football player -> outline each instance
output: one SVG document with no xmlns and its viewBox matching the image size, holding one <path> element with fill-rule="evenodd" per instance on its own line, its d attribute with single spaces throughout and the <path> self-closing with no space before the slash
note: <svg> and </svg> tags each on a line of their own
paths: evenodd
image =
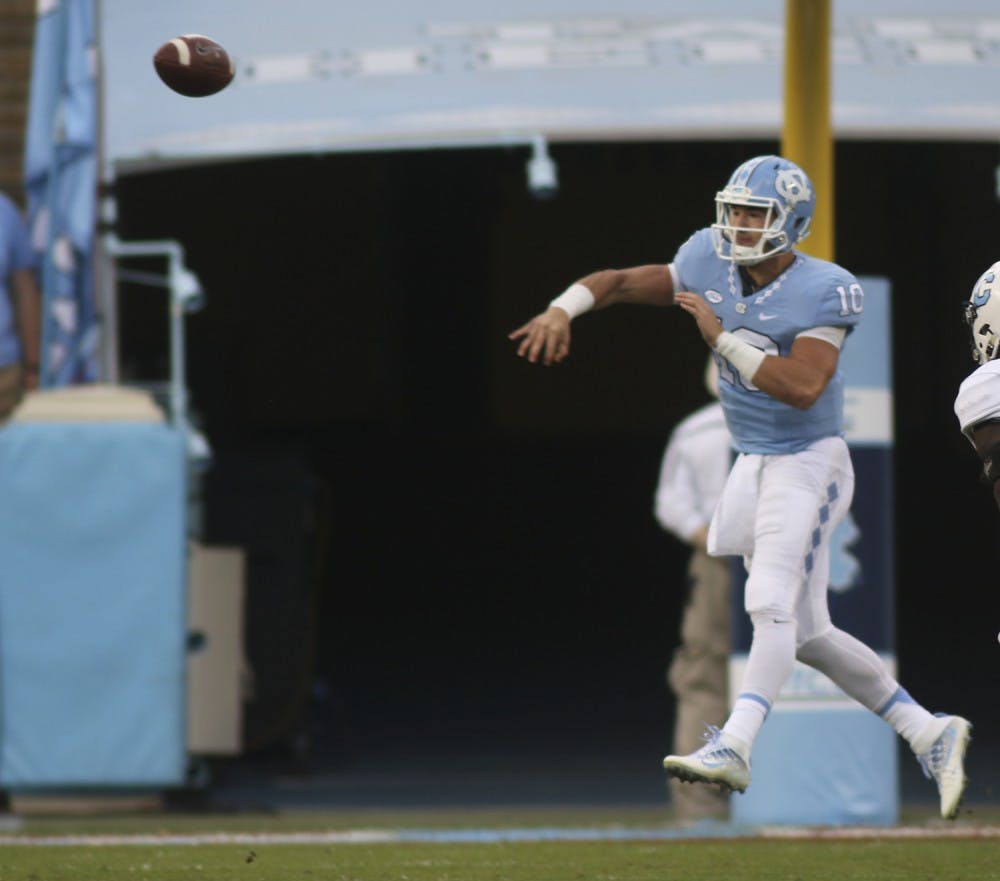
<svg viewBox="0 0 1000 881">
<path fill-rule="evenodd" d="M 742 682 L 723 729 L 709 729 L 704 747 L 688 755 L 668 755 L 663 762 L 669 777 L 717 784 L 741 792 L 750 784 L 752 746 L 796 659 L 822 672 L 853 698 L 880 716 L 908 742 L 939 791 L 941 816 L 955 818 L 966 783 L 963 763 L 972 725 L 960 716 L 936 716 L 915 701 L 886 670 L 874 650 L 831 623 L 827 601 L 830 537 L 849 509 L 854 489 L 853 467 L 843 433 L 843 381 L 838 365 L 840 350 L 863 313 L 864 291 L 856 278 L 841 266 L 796 252 L 795 246 L 808 235 L 815 203 L 813 185 L 802 169 L 782 157 L 772 155 L 752 158 L 739 166 L 716 196 L 716 223 L 693 234 L 669 263 L 599 271 L 581 278 L 548 305 L 547 309 L 510 334 L 520 356 L 533 363 L 555 364 L 570 354 L 570 320 L 588 310 L 623 303 L 677 305 L 691 316 L 719 365 L 720 397 L 737 456 L 711 523 L 708 540 L 709 554 L 743 556 L 749 566 L 743 602 L 753 624 L 753 638 Z"/>
<path fill-rule="evenodd" d="M 966 319 L 972 343 L 972 357 L 979 367 L 962 382 L 955 403 L 955 411 L 962 431 L 973 445 L 983 463 L 983 478 L 992 488 L 995 500 L 1000 508 L 1000 381 L 1000 362 L 996 359 L 1000 351 L 1000 261 L 990 266 L 976 282 L 966 307 Z"/>
</svg>

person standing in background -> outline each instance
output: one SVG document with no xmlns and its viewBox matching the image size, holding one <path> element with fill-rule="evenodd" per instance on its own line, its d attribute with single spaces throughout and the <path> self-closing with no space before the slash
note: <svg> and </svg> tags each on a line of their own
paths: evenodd
<svg viewBox="0 0 1000 881">
<path fill-rule="evenodd" d="M 706 725 L 721 727 L 728 716 L 728 664 L 730 651 L 731 591 L 730 560 L 708 555 L 706 546 L 708 527 L 732 464 L 732 439 L 725 422 L 721 404 L 717 400 L 691 413 L 674 428 L 663 456 L 655 498 L 654 513 L 659 525 L 691 548 L 687 571 L 688 590 L 680 630 L 680 640 L 667 671 L 667 682 L 676 700 L 672 750 L 683 755 L 699 748 Z M 720 788 L 690 786 L 673 777 L 669 780 L 674 818 L 683 823 L 728 819 L 729 795 Z M 718 370 L 713 358 L 709 358 L 704 382 L 712 395 L 718 399 Z"/>
<path fill-rule="evenodd" d="M 0 192 L 0 420 L 6 420 L 23 396 L 24 391 L 38 388 L 41 340 L 42 297 L 36 277 L 36 256 L 32 249 L 28 229 L 16 204 L 4 194 Z"/>
</svg>

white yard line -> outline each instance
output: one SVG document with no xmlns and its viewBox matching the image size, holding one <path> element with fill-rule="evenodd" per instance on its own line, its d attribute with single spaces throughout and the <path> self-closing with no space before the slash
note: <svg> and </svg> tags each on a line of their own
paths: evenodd
<svg viewBox="0 0 1000 881">
<path fill-rule="evenodd" d="M 861 827 L 775 827 L 759 829 L 721 826 L 703 830 L 667 828 L 563 828 L 356 830 L 292 833 L 255 833 L 247 832 L 179 834 L 0 836 L 0 846 L 81 846 L 98 847 L 127 845 L 156 846 L 304 844 L 311 845 L 412 843 L 479 843 L 569 841 L 628 841 L 757 838 L 796 840 L 925 839 L 1000 839 L 1000 826 L 949 825 L 943 826 Z"/>
</svg>

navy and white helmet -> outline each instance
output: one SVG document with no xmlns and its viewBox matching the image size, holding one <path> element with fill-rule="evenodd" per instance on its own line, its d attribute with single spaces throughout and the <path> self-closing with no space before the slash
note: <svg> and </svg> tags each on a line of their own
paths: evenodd
<svg viewBox="0 0 1000 881">
<path fill-rule="evenodd" d="M 980 277 L 974 286 L 965 310 L 965 316 L 971 338 L 973 359 L 977 364 L 982 365 L 997 358 L 1000 353 L 1000 288 L 1000 261 L 988 268 Z"/>
<path fill-rule="evenodd" d="M 793 162 L 775 155 L 766 155 L 747 160 L 734 171 L 725 187 L 715 196 L 717 221 L 712 226 L 714 247 L 719 257 L 743 265 L 752 265 L 792 248 L 809 234 L 815 203 L 815 193 L 811 181 L 802 169 Z M 761 230 L 735 226 L 730 222 L 729 205 L 735 205 L 768 208 L 762 235 L 753 247 L 735 245 L 735 233 L 745 230 L 756 233 Z"/>
</svg>

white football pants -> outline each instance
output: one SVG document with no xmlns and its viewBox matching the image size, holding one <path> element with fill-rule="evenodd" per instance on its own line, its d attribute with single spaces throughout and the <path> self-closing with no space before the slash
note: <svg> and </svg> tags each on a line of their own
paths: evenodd
<svg viewBox="0 0 1000 881">
<path fill-rule="evenodd" d="M 799 454 L 748 456 L 759 461 L 752 550 L 746 559 L 749 574 L 746 585 L 744 602 L 746 611 L 754 618 L 757 612 L 780 618 L 792 617 L 796 622 L 796 646 L 800 646 L 831 627 L 827 599 L 830 536 L 849 510 L 854 490 L 854 472 L 846 442 L 837 436 L 820 440 Z"/>
<path fill-rule="evenodd" d="M 872 710 L 879 708 L 899 686 L 887 675 L 876 653 L 859 641 L 831 625 L 827 599 L 830 536 L 850 509 L 854 486 L 853 465 L 844 439 L 826 438 L 797 454 L 742 456 L 730 476 L 739 505 L 731 505 L 729 510 L 748 510 L 747 501 L 755 500 L 752 547 L 745 557 L 749 573 L 743 603 L 754 624 L 754 638 L 733 713 L 724 728 L 751 745 L 766 713 L 793 669 L 795 657 L 825 673 L 846 692 Z M 715 525 L 719 544 L 727 540 L 725 521 Z"/>
</svg>

